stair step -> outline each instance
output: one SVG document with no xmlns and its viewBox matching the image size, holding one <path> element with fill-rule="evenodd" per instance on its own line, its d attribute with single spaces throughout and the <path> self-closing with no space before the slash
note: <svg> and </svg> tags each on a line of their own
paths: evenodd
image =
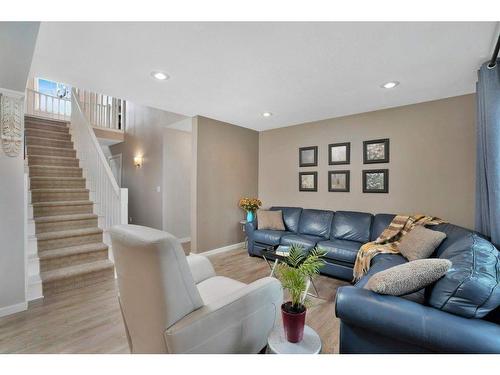
<svg viewBox="0 0 500 375">
<path fill-rule="evenodd" d="M 30 188 L 34 189 L 53 188 L 85 188 L 85 178 L 81 177 L 30 177 Z"/>
<path fill-rule="evenodd" d="M 69 129 L 65 124 L 64 126 L 45 123 L 31 122 L 29 122 L 25 121 L 25 129 L 33 129 L 46 130 L 54 132 L 59 132 L 65 134 L 69 134 Z"/>
<path fill-rule="evenodd" d="M 26 136 L 26 142 L 28 146 L 45 146 L 61 148 L 73 149 L 73 142 L 69 141 L 60 140 L 40 137 L 30 136 Z"/>
<path fill-rule="evenodd" d="M 51 202 L 41 202 L 32 204 L 33 208 L 33 213 L 35 218 L 49 216 L 55 216 L 75 214 L 93 213 L 93 202 L 87 200 L 82 201 L 73 201 Z"/>
<path fill-rule="evenodd" d="M 49 232 L 37 234 L 37 244 L 39 253 L 48 250 L 92 243 L 99 243 L 103 241 L 103 230 L 97 227 L 89 228 L 66 230 L 54 232 Z"/>
<path fill-rule="evenodd" d="M 43 290 L 44 296 L 50 295 L 64 291 L 78 288 L 99 283 L 100 282 L 113 279 L 114 275 L 113 269 L 114 269 L 113 263 L 109 260 L 96 261 L 96 262 L 81 264 L 73 266 L 61 268 L 40 273 L 43 284 Z"/>
<path fill-rule="evenodd" d="M 25 135 L 29 137 L 31 137 L 29 136 L 43 138 L 55 140 L 71 141 L 71 134 L 58 131 L 54 131 L 42 129 L 32 128 L 28 128 L 26 129 L 25 130 Z"/>
<path fill-rule="evenodd" d="M 48 189 L 31 189 L 31 201 L 35 203 L 40 202 L 54 202 L 70 201 L 89 200 L 89 190 L 85 189 L 73 189 L 69 188 L 57 189 L 50 188 Z"/>
<path fill-rule="evenodd" d="M 27 155 L 38 155 L 53 156 L 72 157 L 76 157 L 76 150 L 67 148 L 63 148 L 46 146 L 41 145 L 39 146 L 33 146 L 27 145 Z"/>
<path fill-rule="evenodd" d="M 45 177 L 82 177 L 82 169 L 78 167 L 53 166 L 36 165 L 29 165 L 29 173 L 30 177 L 44 176 Z"/>
<path fill-rule="evenodd" d="M 103 243 L 91 244 L 81 245 L 49 250 L 41 252 L 39 256 L 41 272 L 43 272 L 65 267 L 66 267 L 108 259 L 108 246 Z"/>
<path fill-rule="evenodd" d="M 34 220 L 35 224 L 35 230 L 36 234 L 50 232 L 59 231 L 67 229 L 78 229 L 96 227 L 98 226 L 98 219 L 97 215 L 93 214 L 73 214 L 71 215 L 57 215 L 53 216 L 39 217 Z"/>
<path fill-rule="evenodd" d="M 56 166 L 62 166 L 75 167 L 79 167 L 79 160 L 74 157 L 68 157 L 40 155 L 28 154 L 28 165 L 33 165 Z"/>
<path fill-rule="evenodd" d="M 25 115 L 24 118 L 25 118 L 25 122 L 40 124 L 47 124 L 56 126 L 67 127 L 69 123 L 69 121 L 63 120 L 59 120 L 47 118 L 44 118 L 35 116 Z"/>
</svg>

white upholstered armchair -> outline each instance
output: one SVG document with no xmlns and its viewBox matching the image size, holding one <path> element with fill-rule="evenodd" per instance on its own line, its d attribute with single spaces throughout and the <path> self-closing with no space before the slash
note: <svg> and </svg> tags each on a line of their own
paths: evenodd
<svg viewBox="0 0 500 375">
<path fill-rule="evenodd" d="M 168 233 L 154 229 L 133 225 L 122 225 L 111 228 L 111 234 L 119 291 L 119 299 L 131 353 L 257 353 L 266 345 L 267 337 L 273 326 L 280 308 L 283 296 L 280 283 L 276 279 L 267 277 L 248 284 L 216 275 L 210 261 L 202 255 L 191 255 L 186 257 L 178 240 Z"/>
</svg>

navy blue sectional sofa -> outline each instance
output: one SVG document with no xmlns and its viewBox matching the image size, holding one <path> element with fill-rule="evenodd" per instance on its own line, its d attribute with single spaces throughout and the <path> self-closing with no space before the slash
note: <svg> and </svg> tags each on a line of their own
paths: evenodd
<svg viewBox="0 0 500 375">
<path fill-rule="evenodd" d="M 427 288 L 403 297 L 380 295 L 362 288 L 373 274 L 408 261 L 400 255 L 378 254 L 372 261 L 370 271 L 354 285 L 338 288 L 335 305 L 336 314 L 340 321 L 340 353 L 500 353 L 500 255 L 497 249 L 480 234 L 452 224 L 441 224 L 429 228 L 446 233 L 447 237 L 436 250 L 432 257 L 449 259 L 453 266 L 442 279 Z M 307 251 L 318 245 L 327 251 L 326 264 L 322 270 L 322 274 L 351 281 L 353 277 L 352 271 L 358 250 L 362 244 L 376 239 L 396 215 L 382 214 L 373 215 L 361 212 L 316 210 L 293 207 L 272 207 L 271 210 L 282 210 L 286 231 L 258 230 L 256 222 L 246 224 L 249 255 L 260 256 L 263 249 L 273 245 L 298 243 Z"/>
</svg>

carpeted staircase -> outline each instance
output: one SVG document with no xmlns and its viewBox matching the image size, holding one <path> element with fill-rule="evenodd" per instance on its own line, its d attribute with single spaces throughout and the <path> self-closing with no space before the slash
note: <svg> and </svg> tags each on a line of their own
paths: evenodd
<svg viewBox="0 0 500 375">
<path fill-rule="evenodd" d="M 93 212 L 93 203 L 90 199 L 72 141 L 67 122 L 43 119 L 25 116 L 25 127 L 31 198 L 42 284 L 44 296 L 97 283 L 114 278 L 114 265 L 108 258 L 108 247 L 103 242 L 103 232 L 98 226 L 98 217 Z"/>
</svg>

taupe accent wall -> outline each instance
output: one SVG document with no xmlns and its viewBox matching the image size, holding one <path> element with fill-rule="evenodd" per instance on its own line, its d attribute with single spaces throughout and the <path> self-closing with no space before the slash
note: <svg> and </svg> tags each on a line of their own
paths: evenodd
<svg viewBox="0 0 500 375">
<path fill-rule="evenodd" d="M 475 157 L 475 95 L 466 95 L 457 97 L 304 124 L 261 132 L 259 150 L 259 195 L 265 206 L 282 205 L 335 210 L 351 210 L 375 213 L 421 213 L 435 215 L 456 224 L 473 228 L 474 204 Z M 383 164 L 363 164 L 362 151 L 363 140 L 390 138 L 390 162 Z M 389 168 L 389 194 L 371 193 L 362 193 L 362 170 Z M 328 143 L 351 142 L 351 163 L 347 165 L 328 166 Z M 328 192 L 328 170 L 351 170 L 350 193 Z M 319 146 L 318 167 L 298 168 L 299 146 Z M 318 171 L 318 192 L 298 192 L 298 171 Z"/>
<path fill-rule="evenodd" d="M 171 129 L 164 129 L 163 148 L 163 229 L 180 239 L 188 239 L 191 235 L 190 225 L 191 175 L 192 153 L 192 137 L 190 132 Z"/>
<path fill-rule="evenodd" d="M 238 201 L 243 196 L 257 196 L 258 182 L 258 167 L 259 135 L 256 131 L 211 119 L 197 116 L 193 124 L 193 148 L 195 160 L 192 166 L 192 216 L 191 227 L 192 233 L 191 242 L 192 252 L 202 252 L 242 242 L 244 238 L 240 223 L 244 216 L 244 212 L 238 208 Z"/>
</svg>

